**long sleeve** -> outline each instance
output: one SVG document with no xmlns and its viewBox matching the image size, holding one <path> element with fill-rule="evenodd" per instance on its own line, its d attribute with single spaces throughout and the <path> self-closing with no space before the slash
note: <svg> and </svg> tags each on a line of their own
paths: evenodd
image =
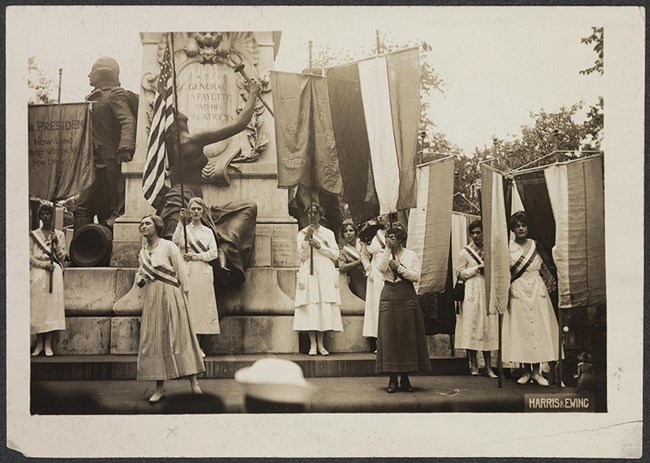
<svg viewBox="0 0 650 463">
<path fill-rule="evenodd" d="M 348 262 L 345 256 L 342 251 L 340 253 L 339 251 L 338 264 L 339 272 L 345 274 L 349 273 L 352 269 L 358 265 L 356 260 L 351 262 Z"/>
<path fill-rule="evenodd" d="M 389 263 L 391 259 L 391 251 L 389 248 L 385 248 L 382 252 L 375 254 L 373 258 L 377 260 L 377 268 L 381 273 L 385 273 L 389 268 Z"/>
<path fill-rule="evenodd" d="M 297 248 L 299 257 L 301 262 L 303 262 L 309 258 L 309 245 L 308 241 L 305 241 L 305 235 L 304 231 L 299 231 L 297 237 Z"/>
<path fill-rule="evenodd" d="M 66 240 L 63 232 L 57 230 L 56 233 L 58 244 L 55 249 L 56 255 L 60 262 L 64 262 L 66 260 L 67 256 Z"/>
<path fill-rule="evenodd" d="M 182 222 L 179 218 L 177 225 L 172 237 L 172 242 L 177 245 L 179 249 L 184 249 L 184 234 Z"/>
<path fill-rule="evenodd" d="M 475 261 L 470 261 L 469 257 L 463 248 L 460 253 L 455 266 L 454 270 L 457 276 L 460 280 L 464 281 L 474 276 L 479 273 L 480 269 L 479 265 L 469 265 Z"/>
<path fill-rule="evenodd" d="M 418 282 L 420 277 L 420 268 L 419 261 L 416 254 L 411 251 L 406 249 L 402 257 L 399 268 L 397 270 L 398 275 L 402 278 L 414 282 Z"/>
<path fill-rule="evenodd" d="M 208 249 L 207 251 L 195 254 L 198 258 L 200 260 L 204 262 L 210 262 L 218 257 L 218 250 L 216 240 L 212 231 L 208 229 L 201 230 L 203 235 L 202 238 L 208 237 Z"/>
<path fill-rule="evenodd" d="M 372 256 L 368 250 L 368 246 L 362 243 L 361 252 L 360 251 L 362 266 L 363 264 L 364 271 L 367 275 L 370 271 L 371 267 L 370 268 L 371 262 L 371 260 Z"/>
<path fill-rule="evenodd" d="M 321 227 L 315 235 L 315 239 L 320 243 L 321 247 L 317 251 L 326 257 L 327 257 L 333 261 L 337 260 L 339 254 L 339 250 L 337 245 L 336 240 L 332 232 L 328 230 Z"/>
</svg>

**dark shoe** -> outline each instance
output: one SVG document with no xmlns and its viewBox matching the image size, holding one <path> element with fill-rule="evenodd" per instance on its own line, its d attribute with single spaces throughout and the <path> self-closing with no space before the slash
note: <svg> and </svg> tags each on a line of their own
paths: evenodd
<svg viewBox="0 0 650 463">
<path fill-rule="evenodd" d="M 391 376 L 389 382 L 387 389 L 388 394 L 389 393 L 393 393 L 397 391 L 398 387 L 397 380 L 397 376 Z"/>
<path fill-rule="evenodd" d="M 400 389 L 403 391 L 408 392 L 412 392 L 413 390 L 409 380 L 409 377 L 405 375 L 401 377 L 400 385 Z"/>
</svg>

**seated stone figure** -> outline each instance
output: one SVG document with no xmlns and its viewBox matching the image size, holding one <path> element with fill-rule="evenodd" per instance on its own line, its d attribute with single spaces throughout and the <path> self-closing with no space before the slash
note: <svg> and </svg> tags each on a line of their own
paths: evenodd
<svg viewBox="0 0 650 463">
<path fill-rule="evenodd" d="M 209 161 L 202 150 L 205 146 L 224 140 L 237 134 L 246 128 L 254 112 L 256 99 L 260 91 L 260 86 L 254 81 L 247 85 L 248 96 L 244 107 L 236 120 L 232 123 L 217 129 L 207 129 L 190 133 L 188 127 L 188 118 L 182 114 L 178 115 L 179 153 L 170 152 L 170 179 L 172 187 L 167 193 L 157 213 L 164 221 L 163 238 L 171 239 L 180 217 L 180 208 L 192 197 L 203 197 L 201 184 L 202 178 L 202 170 Z M 239 200 L 220 206 L 211 206 L 209 216 L 205 218 L 205 225 L 211 227 L 215 234 L 219 248 L 225 252 L 226 262 L 216 267 L 217 275 L 214 281 L 231 285 L 242 284 L 245 279 L 245 271 L 252 257 L 257 213 L 257 204 L 248 200 Z M 183 191 L 181 195 L 181 175 L 183 182 Z M 227 266 L 228 271 L 224 271 L 223 265 Z M 179 154 L 181 158 L 180 164 L 178 158 Z"/>
</svg>

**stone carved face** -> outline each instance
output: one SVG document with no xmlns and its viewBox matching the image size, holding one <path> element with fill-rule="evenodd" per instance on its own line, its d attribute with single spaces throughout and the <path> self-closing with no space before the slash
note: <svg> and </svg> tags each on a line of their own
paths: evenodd
<svg viewBox="0 0 650 463">
<path fill-rule="evenodd" d="M 199 48 L 209 47 L 212 48 L 217 48 L 224 39 L 224 34 L 220 32 L 198 32 L 194 34 L 194 38 L 196 41 Z"/>
</svg>

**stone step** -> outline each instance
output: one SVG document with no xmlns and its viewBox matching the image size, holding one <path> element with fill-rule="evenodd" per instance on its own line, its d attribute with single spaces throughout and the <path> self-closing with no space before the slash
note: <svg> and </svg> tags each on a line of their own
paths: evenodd
<svg viewBox="0 0 650 463">
<path fill-rule="evenodd" d="M 271 356 L 296 362 L 303 370 L 305 377 L 346 377 L 373 376 L 375 372 L 375 355 L 370 353 L 341 353 L 324 357 L 320 356 L 313 357 L 302 354 L 274 354 L 210 355 L 205 359 L 206 371 L 199 377 L 212 379 L 223 378 L 233 378 L 235 372 L 241 368 L 249 366 L 258 359 Z M 58 380 L 132 380 L 136 378 L 136 355 L 56 355 L 52 357 L 36 357 L 31 359 L 31 381 Z M 461 357 L 432 357 L 431 362 L 433 375 L 465 375 L 469 373 L 466 359 Z"/>
<path fill-rule="evenodd" d="M 142 310 L 141 289 L 134 286 L 135 268 L 104 267 L 100 268 L 66 268 L 64 279 L 65 288 L 64 295 L 66 316 L 139 316 Z M 225 293 L 216 294 L 219 314 L 222 318 L 229 315 L 293 315 L 294 307 L 296 268 L 251 267 L 246 272 L 247 279 L 244 284 Z M 339 275 L 339 286 L 342 313 L 348 315 L 362 315 L 364 311 L 364 301 L 351 293 L 344 275 Z"/>
<path fill-rule="evenodd" d="M 201 340 L 204 351 L 211 354 L 301 353 L 300 333 L 293 331 L 293 316 L 274 316 L 234 316 L 222 318 L 220 322 L 221 333 L 217 335 L 204 335 Z M 53 352 L 58 355 L 78 355 L 133 354 L 137 353 L 140 333 L 140 316 L 106 316 L 102 317 L 66 317 L 66 330 L 56 332 L 53 338 Z M 326 348 L 332 352 L 348 353 L 353 352 L 367 352 L 370 346 L 368 340 L 362 336 L 363 316 L 343 315 L 343 332 L 327 332 L 324 339 Z M 432 356 L 441 357 L 451 356 L 451 344 L 449 335 L 438 335 L 428 336 L 429 351 Z"/>
</svg>

